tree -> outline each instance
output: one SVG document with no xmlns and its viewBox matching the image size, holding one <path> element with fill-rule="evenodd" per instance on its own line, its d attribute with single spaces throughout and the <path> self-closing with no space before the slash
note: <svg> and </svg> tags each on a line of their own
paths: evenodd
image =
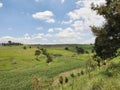
<svg viewBox="0 0 120 90">
<path fill-rule="evenodd" d="M 12 45 L 12 41 L 8 41 L 8 45 Z"/>
<path fill-rule="evenodd" d="M 41 51 L 40 50 L 36 50 L 35 52 L 36 60 L 39 60 L 38 57 L 41 53 Z"/>
<path fill-rule="evenodd" d="M 84 54 L 84 52 L 85 52 L 83 48 L 77 47 L 76 48 L 76 52 L 79 54 Z"/>
<path fill-rule="evenodd" d="M 53 61 L 52 57 L 48 54 L 46 55 L 47 59 L 46 63 L 49 63 Z"/>
<path fill-rule="evenodd" d="M 25 46 L 22 48 L 25 50 L 28 48 Z"/>
<path fill-rule="evenodd" d="M 69 48 L 67 47 L 65 47 L 65 50 L 69 50 Z"/>
<path fill-rule="evenodd" d="M 96 37 L 95 44 L 95 48 L 96 54 L 102 58 L 103 59 L 109 58 L 114 56 L 117 54 L 115 54 L 118 48 L 120 48 L 120 0 L 106 0 L 106 3 L 102 5 L 98 6 L 99 5 L 94 5 L 92 2 L 91 7 L 91 9 L 97 11 L 98 14 L 103 16 L 106 20 L 106 21 L 102 27 L 99 27 L 91 26 L 92 31 Z"/>
</svg>

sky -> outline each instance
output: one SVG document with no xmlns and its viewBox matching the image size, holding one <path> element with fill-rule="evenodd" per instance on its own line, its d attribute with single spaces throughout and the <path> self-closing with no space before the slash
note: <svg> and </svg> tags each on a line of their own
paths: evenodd
<svg viewBox="0 0 120 90">
<path fill-rule="evenodd" d="M 6 42 L 10 40 L 14 42 L 20 42 L 26 44 L 85 44 L 94 43 L 95 37 L 91 31 L 90 26 L 102 26 L 102 25 L 105 21 L 103 17 L 98 15 L 95 11 L 91 10 L 90 7 L 91 3 L 94 3 L 100 5 L 105 3 L 105 0 L 0 0 L 0 43 Z"/>
</svg>

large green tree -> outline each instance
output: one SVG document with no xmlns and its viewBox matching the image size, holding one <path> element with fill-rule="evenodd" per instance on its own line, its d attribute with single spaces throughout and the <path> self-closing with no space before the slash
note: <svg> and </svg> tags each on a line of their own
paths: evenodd
<svg viewBox="0 0 120 90">
<path fill-rule="evenodd" d="M 91 4 L 91 9 L 97 11 L 98 14 L 103 16 L 105 19 L 106 20 L 103 26 L 101 27 L 97 27 L 93 26 L 91 27 L 92 31 L 96 37 L 95 44 L 95 48 L 96 54 L 102 58 L 103 59 L 109 58 L 114 56 L 116 52 L 117 49 L 120 48 L 120 0 L 106 0 L 106 3 L 102 5 L 99 5 Z"/>
</svg>

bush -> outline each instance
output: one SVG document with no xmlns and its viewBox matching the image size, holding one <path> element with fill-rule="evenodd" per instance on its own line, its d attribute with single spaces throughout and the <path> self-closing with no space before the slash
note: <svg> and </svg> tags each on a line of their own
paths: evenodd
<svg viewBox="0 0 120 90">
<path fill-rule="evenodd" d="M 30 45 L 29 48 L 32 48 Z"/>
<path fill-rule="evenodd" d="M 25 46 L 22 48 L 25 50 L 28 48 Z"/>
<path fill-rule="evenodd" d="M 63 77 L 61 75 L 59 78 L 59 83 L 62 84 L 63 84 Z"/>
<path fill-rule="evenodd" d="M 81 74 L 82 75 L 84 75 L 84 71 L 82 69 Z"/>
<path fill-rule="evenodd" d="M 68 79 L 69 78 L 65 77 L 65 83 L 68 83 Z"/>
<path fill-rule="evenodd" d="M 113 62 L 112 61 L 107 69 L 106 68 L 105 75 L 108 75 L 106 76 L 111 77 L 115 76 L 119 73 L 120 67 L 120 65 Z"/>
<path fill-rule="evenodd" d="M 116 55 L 116 56 L 120 56 L 120 49 L 118 49 Z"/>
<path fill-rule="evenodd" d="M 69 50 L 69 48 L 67 47 L 65 47 L 65 50 Z"/>
<path fill-rule="evenodd" d="M 102 90 L 101 86 L 97 83 L 93 84 L 93 85 L 91 90 Z"/>
<path fill-rule="evenodd" d="M 47 56 L 47 60 L 46 63 L 49 63 L 53 61 L 52 57 L 48 54 L 45 56 Z"/>
<path fill-rule="evenodd" d="M 70 75 L 73 79 L 75 77 L 74 73 L 71 73 Z"/>
<path fill-rule="evenodd" d="M 41 52 L 40 50 L 36 50 L 35 52 L 36 60 L 38 60 L 38 56 L 42 53 Z"/>
<path fill-rule="evenodd" d="M 84 54 L 84 52 L 85 52 L 83 48 L 77 47 L 76 48 L 76 52 L 79 54 Z"/>
</svg>

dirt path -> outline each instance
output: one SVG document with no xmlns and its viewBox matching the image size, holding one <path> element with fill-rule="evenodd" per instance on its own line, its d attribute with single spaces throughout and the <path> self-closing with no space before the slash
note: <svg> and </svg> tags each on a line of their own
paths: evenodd
<svg viewBox="0 0 120 90">
<path fill-rule="evenodd" d="M 59 83 L 59 77 L 62 76 L 64 77 L 62 78 L 66 77 L 70 77 L 70 75 L 72 72 L 75 76 L 76 74 L 82 72 L 80 71 L 84 69 L 80 68 L 79 69 L 69 70 L 71 71 L 64 72 L 60 74 L 54 78 L 53 86 L 54 86 Z"/>
</svg>

